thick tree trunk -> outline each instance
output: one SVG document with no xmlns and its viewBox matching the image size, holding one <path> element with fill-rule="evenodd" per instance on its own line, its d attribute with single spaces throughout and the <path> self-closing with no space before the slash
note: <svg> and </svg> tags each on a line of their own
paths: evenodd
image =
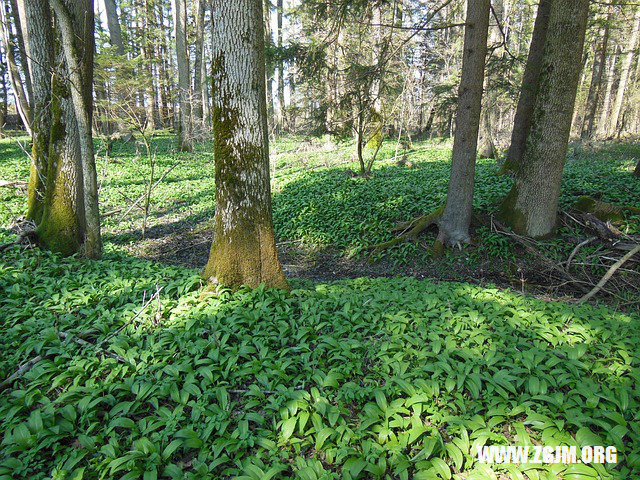
<svg viewBox="0 0 640 480">
<path fill-rule="evenodd" d="M 516 172 L 516 181 L 501 207 L 501 216 L 517 233 L 536 238 L 545 238 L 555 234 L 557 211 L 563 169 L 571 127 L 572 117 L 580 74 L 582 54 L 589 7 L 589 0 L 555 0 L 552 4 L 540 78 L 539 90 L 534 108 L 533 117 L 521 165 Z"/>
<path fill-rule="evenodd" d="M 625 97 L 626 88 L 628 83 L 635 50 L 638 45 L 638 41 L 640 37 L 640 7 L 637 7 L 631 34 L 629 38 L 627 49 L 620 73 L 620 78 L 610 118 L 609 133 L 614 134 L 620 131 L 620 125 L 621 115 Z"/>
<path fill-rule="evenodd" d="M 503 170 L 517 171 L 521 162 L 530 128 L 539 85 L 540 76 L 542 65 L 544 48 L 549 21 L 549 16 L 552 0 L 540 0 L 539 4 L 527 61 L 524 74 L 518 103 L 515 115 L 510 146 Z"/>
<path fill-rule="evenodd" d="M 582 128 L 581 137 L 584 141 L 592 138 L 597 107 L 599 103 L 603 74 L 606 62 L 606 53 L 608 48 L 609 34 L 609 28 L 611 20 L 611 12 L 607 16 L 603 29 L 602 40 L 594 59 L 594 63 L 592 72 L 592 76 L 585 109 L 585 117 Z"/>
<path fill-rule="evenodd" d="M 475 167 L 482 100 L 490 8 L 490 0 L 468 1 L 463 53 L 462 74 L 459 88 L 455 135 L 452 156 L 452 165 L 445 209 L 439 227 L 438 244 L 459 245 L 470 241 L 469 228 L 472 216 Z"/>
<path fill-rule="evenodd" d="M 263 283 L 270 287 L 288 288 L 277 254 L 273 230 L 270 186 L 267 120 L 266 116 L 264 42 L 262 0 L 237 0 L 233 3 L 226 0 L 213 0 L 213 115 L 216 197 L 216 211 L 214 221 L 214 236 L 208 263 L 203 272 L 203 276 L 213 282 L 233 286 L 246 285 L 254 288 Z"/>
<path fill-rule="evenodd" d="M 107 21 L 111 45 L 116 48 L 116 53 L 119 55 L 125 55 L 124 46 L 122 38 L 122 33 L 117 11 L 116 0 L 104 0 Z"/>
<path fill-rule="evenodd" d="M 84 252 L 86 257 L 96 259 L 100 258 L 102 253 L 97 180 L 92 133 L 93 97 L 93 58 L 95 42 L 94 35 L 94 9 L 93 0 L 50 0 L 57 19 L 62 39 L 62 49 L 69 78 L 69 87 L 73 114 L 75 115 L 81 159 L 84 217 Z"/>
<path fill-rule="evenodd" d="M 193 146 L 192 143 L 191 103 L 192 99 L 190 85 L 190 75 L 188 54 L 186 44 L 186 25 L 187 19 L 186 0 L 175 0 L 176 8 L 174 13 L 175 17 L 176 43 L 176 57 L 178 69 L 178 84 L 179 92 L 178 97 L 180 122 L 179 127 L 178 138 L 179 148 L 183 151 L 192 151 Z"/>
<path fill-rule="evenodd" d="M 42 218 L 45 194 L 46 180 L 49 162 L 49 152 L 52 117 L 51 104 L 51 69 L 54 63 L 54 49 L 51 12 L 47 0 L 31 0 L 25 3 L 25 30 L 31 67 L 33 94 L 32 100 L 33 110 L 33 119 L 32 124 L 33 134 L 32 159 L 28 189 L 28 218 L 39 224 Z"/>
</svg>

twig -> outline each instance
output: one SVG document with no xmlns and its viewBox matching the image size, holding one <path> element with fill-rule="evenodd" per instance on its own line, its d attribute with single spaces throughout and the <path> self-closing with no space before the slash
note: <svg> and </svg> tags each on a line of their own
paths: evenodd
<svg viewBox="0 0 640 480">
<path fill-rule="evenodd" d="M 143 299 L 143 305 L 136 315 L 128 322 L 126 322 L 120 327 L 102 340 L 96 345 L 99 347 L 111 338 L 118 334 L 121 330 L 134 321 L 143 313 L 152 302 L 157 295 L 158 297 L 160 293 L 164 287 L 159 287 L 154 295 L 153 294 L 145 304 Z"/>
<path fill-rule="evenodd" d="M 568 271 L 570 267 L 571 263 L 573 259 L 577 253 L 582 247 L 590 244 L 598 238 L 594 237 L 589 237 L 589 238 L 580 243 L 574 248 L 566 262 L 566 267 L 564 268 Z"/>
<path fill-rule="evenodd" d="M 129 214 L 132 209 L 137 206 L 138 202 L 145 198 L 147 194 L 146 190 L 144 193 L 140 195 L 137 199 L 127 210 L 120 218 L 120 221 Z M 159 185 L 166 175 L 176 167 L 180 163 L 177 162 L 167 169 L 157 181 L 150 189 L 152 192 L 155 187 Z"/>
<path fill-rule="evenodd" d="M 124 363 L 128 363 L 125 358 L 119 355 L 107 351 L 80 338 L 76 337 L 64 332 L 58 332 L 59 337 L 65 340 L 69 340 L 79 344 L 83 346 L 92 348 L 97 350 L 105 355 L 115 359 Z"/>
<path fill-rule="evenodd" d="M 637 253 L 640 252 L 640 243 L 635 248 L 630 251 L 622 257 L 615 263 L 609 269 L 594 288 L 580 299 L 577 303 L 583 303 L 591 298 L 600 291 L 607 282 L 621 266 Z"/>
<path fill-rule="evenodd" d="M 0 391 L 4 390 L 7 386 L 11 384 L 14 380 L 30 370 L 39 362 L 45 357 L 39 355 L 38 356 L 20 366 L 12 375 L 3 381 L 0 385 Z"/>
</svg>

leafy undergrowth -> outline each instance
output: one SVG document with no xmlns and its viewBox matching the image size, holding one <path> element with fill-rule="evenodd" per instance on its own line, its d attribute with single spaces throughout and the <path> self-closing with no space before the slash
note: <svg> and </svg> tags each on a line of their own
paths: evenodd
<svg viewBox="0 0 640 480">
<path fill-rule="evenodd" d="M 1 393 L 2 440 L 0 447 L 0 478 L 97 478 L 144 479 L 163 478 L 327 479 L 336 478 L 492 479 L 501 478 L 541 479 L 636 478 L 640 475 L 639 368 L 640 319 L 600 308 L 544 302 L 467 284 L 421 282 L 411 278 L 345 280 L 323 285 L 296 281 L 292 293 L 264 290 L 204 294 L 196 271 L 144 261 L 111 250 L 100 262 L 58 258 L 46 252 L 12 247 L 0 255 L 1 379 L 8 377 L 18 366 L 39 355 L 44 358 Z M 475 460 L 477 446 L 515 444 L 574 445 L 614 445 L 619 449 L 617 465 L 484 465 Z M 138 315 L 143 299 L 159 289 L 159 299 Z M 122 360 L 103 355 L 94 346 L 99 345 Z M 77 344 L 69 335 L 91 344 Z"/>
</svg>

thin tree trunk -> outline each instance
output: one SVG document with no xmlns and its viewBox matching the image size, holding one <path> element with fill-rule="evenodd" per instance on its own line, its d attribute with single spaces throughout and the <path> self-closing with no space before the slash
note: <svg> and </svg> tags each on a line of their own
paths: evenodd
<svg viewBox="0 0 640 480">
<path fill-rule="evenodd" d="M 213 115 L 216 197 L 216 209 L 214 221 L 214 236 L 208 263 L 202 274 L 209 281 L 232 286 L 246 285 L 254 288 L 263 283 L 269 287 L 288 288 L 277 254 L 272 223 L 266 99 L 265 94 L 265 68 L 262 0 L 213 0 L 213 7 Z"/>
<path fill-rule="evenodd" d="M 515 172 L 520 167 L 526 144 L 526 140 L 530 130 L 534 108 L 538 92 L 545 43 L 549 21 L 549 16 L 552 0 L 540 0 L 535 23 L 527 61 L 514 120 L 510 146 L 503 170 L 506 171 L 510 170 Z"/>
<path fill-rule="evenodd" d="M 125 53 L 122 37 L 122 33 L 117 11 L 116 0 L 104 0 L 107 21 L 111 45 L 116 48 L 116 53 L 119 55 L 124 55 Z"/>
<path fill-rule="evenodd" d="M 270 56 L 266 58 L 266 78 L 268 122 L 272 122 L 274 117 L 274 107 L 273 84 L 275 68 L 272 56 Z M 271 9 L 271 0 L 264 0 L 264 30 L 266 47 L 269 51 L 273 51 L 273 37 L 271 25 L 271 19 L 270 15 Z"/>
<path fill-rule="evenodd" d="M 545 45 L 538 93 L 533 113 L 533 117 L 521 165 L 516 172 L 516 181 L 501 207 L 501 215 L 516 232 L 534 238 L 545 238 L 555 234 L 558 204 L 564 163 L 567 150 L 575 101 L 580 75 L 582 54 L 589 8 L 589 0 L 554 0 L 550 11 L 547 38 Z"/>
<path fill-rule="evenodd" d="M 175 0 L 176 6 L 174 14 L 176 37 L 176 57 L 178 68 L 178 85 L 179 91 L 178 98 L 180 121 L 178 136 L 179 148 L 183 151 L 192 151 L 192 147 L 191 101 L 189 60 L 187 52 L 186 41 L 186 31 L 185 31 L 187 19 L 186 0 Z"/>
<path fill-rule="evenodd" d="M 51 0 L 51 4 L 56 15 L 62 39 L 62 48 L 69 77 L 73 111 L 76 118 L 82 170 L 85 236 L 84 241 L 84 252 L 86 257 L 96 259 L 101 257 L 102 247 L 101 243 L 97 180 L 92 133 L 93 96 L 93 75 L 94 33 L 94 9 L 93 0 L 63 0 Z"/>
<path fill-rule="evenodd" d="M 203 76 L 202 71 L 203 59 L 205 12 L 205 0 L 198 0 L 198 9 L 196 21 L 196 38 L 195 42 L 194 71 L 193 104 L 193 117 L 200 127 L 202 127 L 203 119 L 203 106 L 202 102 L 203 96 L 203 89 L 202 82 Z"/>
<path fill-rule="evenodd" d="M 614 83 L 615 69 L 618 56 L 618 48 L 617 46 L 609 60 L 609 66 L 605 80 L 606 84 L 605 94 L 599 120 L 597 127 L 597 136 L 603 138 L 607 136 L 608 122 L 611 104 L 611 100 Z"/>
<path fill-rule="evenodd" d="M 278 110 L 278 128 L 281 129 L 286 121 L 285 118 L 285 108 L 284 85 L 284 64 L 282 56 L 283 42 L 283 0 L 277 0 L 277 35 L 278 57 L 278 90 L 277 88 L 279 109 Z"/>
<path fill-rule="evenodd" d="M 143 33 L 142 38 L 143 44 L 142 49 L 145 62 L 146 98 L 145 102 L 147 114 L 147 128 L 152 131 L 156 129 L 155 121 L 157 114 L 156 92 L 154 78 L 154 71 L 153 67 L 154 63 L 152 34 L 153 26 L 153 5 L 149 0 L 145 0 L 143 9 L 141 7 L 141 14 L 143 18 Z"/>
<path fill-rule="evenodd" d="M 16 32 L 16 37 L 21 66 L 24 76 L 26 90 L 29 102 L 32 103 L 33 99 L 32 79 L 31 72 L 31 66 L 27 52 L 27 41 L 23 33 L 26 29 L 25 18 L 25 0 L 20 0 L 20 3 L 16 0 L 11 0 L 11 5 L 12 15 Z"/>
<path fill-rule="evenodd" d="M 21 79 L 18 67 L 16 63 L 11 42 L 11 37 L 7 15 L 7 5 L 0 5 L 0 19 L 1 23 L 3 47 L 4 47 L 10 81 L 16 102 L 16 107 L 28 134 L 32 135 L 32 115 L 31 106 Z"/>
<path fill-rule="evenodd" d="M 597 107 L 599 103 L 603 74 L 606 62 L 606 53 L 608 48 L 609 34 L 609 28 L 611 20 L 611 12 L 608 13 L 603 29 L 602 40 L 599 46 L 599 49 L 595 55 L 591 81 L 585 109 L 585 117 L 581 134 L 581 139 L 586 140 L 592 138 Z"/>
<path fill-rule="evenodd" d="M 459 245 L 470 241 L 469 228 L 472 216 L 476 154 L 481 111 L 490 8 L 490 0 L 468 0 L 463 52 L 462 73 L 459 87 L 455 137 L 453 146 L 451 171 L 446 203 L 442 218 L 439 223 L 439 232 L 436 244 L 447 245 Z"/>
<path fill-rule="evenodd" d="M 609 131 L 612 134 L 619 132 L 622 109 L 625 97 L 626 88 L 628 83 L 631 67 L 633 63 L 635 49 L 637 48 L 640 35 L 640 6 L 636 10 L 632 32 L 629 38 L 627 49 L 620 74 L 620 79 L 617 90 L 615 100 L 610 118 Z"/>
</svg>

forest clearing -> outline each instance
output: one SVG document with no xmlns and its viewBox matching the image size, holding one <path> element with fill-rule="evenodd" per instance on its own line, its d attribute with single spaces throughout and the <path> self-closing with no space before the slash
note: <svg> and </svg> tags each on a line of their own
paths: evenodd
<svg viewBox="0 0 640 480">
<path fill-rule="evenodd" d="M 0 0 L 0 479 L 175 479 L 622 480 L 640 478 L 640 8 L 636 4 L 561 0 L 522 2 L 507 0 Z"/>
</svg>

